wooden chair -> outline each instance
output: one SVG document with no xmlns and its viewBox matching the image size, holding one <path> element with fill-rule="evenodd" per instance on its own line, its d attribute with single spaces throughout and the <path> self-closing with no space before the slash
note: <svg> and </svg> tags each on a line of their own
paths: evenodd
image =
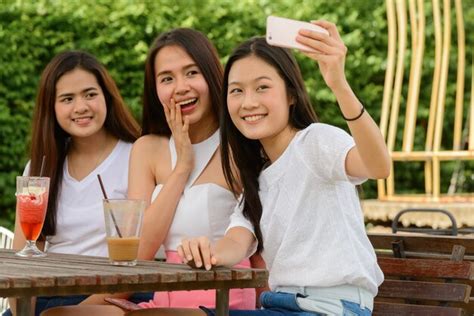
<svg viewBox="0 0 474 316">
<path fill-rule="evenodd" d="M 4 227 L 0 226 L 0 248 L 7 249 L 11 249 L 12 247 L 14 234 L 8 229 Z M 0 316 L 9 307 L 7 298 L 0 298 Z"/>
<path fill-rule="evenodd" d="M 378 257 L 378 263 L 385 275 L 385 280 L 379 288 L 379 292 L 375 300 L 373 315 L 465 315 L 472 307 L 473 302 L 470 301 L 472 286 L 462 282 L 474 279 L 474 263 L 466 261 L 457 262 L 446 260 L 396 258 Z"/>
<path fill-rule="evenodd" d="M 474 311 L 474 299 L 471 295 L 474 284 L 474 238 L 464 237 L 403 234 L 372 234 L 367 234 L 376 252 L 378 263 L 385 275 L 385 279 L 375 300 L 374 315 L 461 315 L 465 314 L 472 315 Z"/>
<path fill-rule="evenodd" d="M 437 236 L 433 235 L 403 234 L 405 233 L 395 234 L 389 234 L 369 233 L 368 236 L 371 243 L 375 250 L 378 257 L 395 257 L 414 258 L 437 259 L 452 260 L 456 261 L 463 260 L 474 262 L 474 237 Z"/>
<path fill-rule="evenodd" d="M 0 248 L 5 249 L 10 249 L 12 248 L 13 238 L 14 234 L 8 229 L 4 227 L 0 226 Z"/>
<path fill-rule="evenodd" d="M 392 162 L 392 171 L 387 180 L 378 180 L 378 199 L 384 201 L 434 202 L 441 201 L 461 201 L 474 202 L 474 193 L 460 194 L 441 194 L 440 177 L 441 163 L 447 161 L 474 160 L 474 83 L 471 79 L 471 97 L 470 104 L 464 104 L 466 58 L 465 53 L 465 36 L 462 0 L 432 0 L 432 13 L 425 12 L 425 0 L 386 0 L 388 24 L 388 54 L 383 97 L 380 127 L 394 162 L 422 162 L 424 166 L 424 192 L 419 194 L 398 194 L 395 189 L 396 170 Z M 426 16 L 434 24 L 434 54 L 432 82 L 422 81 L 423 67 L 429 64 L 425 61 L 425 50 L 427 41 L 432 40 L 425 32 Z M 456 91 L 454 108 L 445 108 L 446 99 L 453 96 L 447 94 L 448 72 L 452 66 L 456 67 Z M 426 119 L 426 114 L 422 114 L 419 110 L 423 105 L 419 103 L 420 87 L 431 88 L 431 97 L 426 127 L 420 118 Z M 449 128 L 454 130 L 451 148 L 443 148 L 442 142 L 443 131 Z M 415 130 L 417 135 L 425 135 L 424 148 L 414 148 L 419 146 L 414 146 Z M 410 56 L 409 80 L 404 82 L 405 61 Z M 457 51 L 457 65 L 449 65 L 452 52 Z M 447 120 L 446 111 L 454 111 L 454 121 Z M 406 91 L 406 103 L 402 104 L 404 87 Z M 410 46 L 407 50 L 408 31 L 411 36 Z M 451 21 L 452 10 L 455 11 L 455 21 Z M 457 33 L 455 41 L 451 38 L 451 33 Z M 458 49 L 453 49 L 455 44 Z"/>
</svg>

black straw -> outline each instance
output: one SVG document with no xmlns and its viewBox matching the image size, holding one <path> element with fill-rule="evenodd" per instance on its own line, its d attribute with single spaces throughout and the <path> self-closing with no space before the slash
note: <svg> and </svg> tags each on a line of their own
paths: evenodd
<svg viewBox="0 0 474 316">
<path fill-rule="evenodd" d="M 122 238 L 122 235 L 120 231 L 113 213 L 113 211 L 114 210 L 110 209 L 110 213 L 115 227 L 119 237 Z M 100 185 L 104 198 L 104 199 L 108 200 L 108 199 L 100 174 L 97 174 L 97 175 Z"/>
</svg>

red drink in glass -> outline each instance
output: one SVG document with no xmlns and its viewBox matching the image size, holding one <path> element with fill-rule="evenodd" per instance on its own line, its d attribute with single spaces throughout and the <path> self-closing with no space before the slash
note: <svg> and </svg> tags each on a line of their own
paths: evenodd
<svg viewBox="0 0 474 316">
<path fill-rule="evenodd" d="M 28 257 L 42 257 L 47 255 L 36 247 L 36 241 L 40 234 L 43 226 L 47 209 L 49 190 L 49 178 L 45 177 L 24 177 L 17 177 L 17 188 L 16 192 L 17 202 L 17 214 L 19 222 L 26 240 L 26 246 L 20 251 L 16 253 L 17 256 Z"/>
<path fill-rule="evenodd" d="M 20 224 L 25 237 L 28 240 L 37 240 L 40 234 L 43 225 L 47 207 L 48 196 L 46 191 L 38 195 L 32 194 L 21 194 L 17 196 L 18 203 L 18 208 L 20 219 Z"/>
</svg>

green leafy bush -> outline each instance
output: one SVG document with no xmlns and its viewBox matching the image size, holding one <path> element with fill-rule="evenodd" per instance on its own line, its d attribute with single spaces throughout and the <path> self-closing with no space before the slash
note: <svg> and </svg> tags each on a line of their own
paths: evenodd
<svg viewBox="0 0 474 316">
<path fill-rule="evenodd" d="M 337 24 L 349 51 L 346 66 L 348 80 L 373 117 L 378 121 L 382 99 L 387 43 L 387 30 L 384 1 L 353 0 L 349 1 L 317 1 L 311 0 L 295 1 L 247 0 L 235 1 L 225 0 L 137 1 L 123 0 L 37 1 L 3 0 L 0 5 L 0 210 L 0 224 L 13 228 L 15 176 L 21 173 L 26 162 L 31 117 L 38 82 L 42 69 L 55 54 L 68 49 L 81 49 L 96 55 L 107 67 L 116 81 L 126 101 L 138 119 L 140 115 L 144 62 L 149 44 L 160 32 L 178 26 L 195 28 L 207 34 L 217 47 L 223 62 L 238 43 L 256 35 L 264 35 L 266 16 L 271 14 L 305 20 L 325 18 Z M 315 108 L 322 121 L 346 128 L 334 98 L 318 73 L 316 64 L 301 54 L 297 54 Z M 466 30 L 473 30 L 474 6 L 468 6 L 466 0 L 465 7 Z M 408 171 L 404 175 L 407 182 L 421 182 L 421 174 L 413 174 Z M 373 180 L 365 186 L 365 197 L 375 196 L 375 186 Z M 473 32 L 467 32 L 468 54 L 472 54 Z M 429 92 L 422 90 L 422 98 L 429 101 Z M 449 91 L 453 91 L 455 82 L 450 76 Z M 424 76 L 430 77 L 429 70 Z M 446 105 L 451 106 L 453 99 Z"/>
</svg>

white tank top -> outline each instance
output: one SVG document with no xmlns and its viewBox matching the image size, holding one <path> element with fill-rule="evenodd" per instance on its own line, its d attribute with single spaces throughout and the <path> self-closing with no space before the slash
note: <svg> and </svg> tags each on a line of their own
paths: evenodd
<svg viewBox="0 0 474 316">
<path fill-rule="evenodd" d="M 183 237 L 196 236 L 207 236 L 212 242 L 224 236 L 225 231 L 230 222 L 230 215 L 232 214 L 237 202 L 232 193 L 232 192 L 214 183 L 208 183 L 193 185 L 196 180 L 208 164 L 218 147 L 219 143 L 219 131 L 216 131 L 211 137 L 200 143 L 193 145 L 195 156 L 195 167 L 190 176 L 186 184 L 182 195 L 177 207 L 173 221 L 163 245 L 166 251 L 175 251 L 180 243 Z M 169 146 L 171 155 L 172 169 L 176 164 L 177 156 L 173 138 L 171 137 L 169 142 Z M 163 184 L 158 184 L 155 188 L 152 195 L 151 201 L 155 200 L 162 188 Z"/>
<path fill-rule="evenodd" d="M 109 198 L 126 198 L 128 186 L 128 172 L 129 158 L 132 144 L 119 140 L 116 146 L 106 159 L 102 162 L 87 176 L 79 181 L 70 176 L 68 170 L 68 163 L 66 158 L 63 167 L 63 178 L 59 190 L 56 219 L 56 234 L 52 236 L 47 236 L 46 251 L 52 253 L 64 253 L 97 256 L 108 256 L 102 201 L 103 197 L 97 177 L 100 173 Z M 29 162 L 23 174 L 29 174 Z"/>
</svg>

